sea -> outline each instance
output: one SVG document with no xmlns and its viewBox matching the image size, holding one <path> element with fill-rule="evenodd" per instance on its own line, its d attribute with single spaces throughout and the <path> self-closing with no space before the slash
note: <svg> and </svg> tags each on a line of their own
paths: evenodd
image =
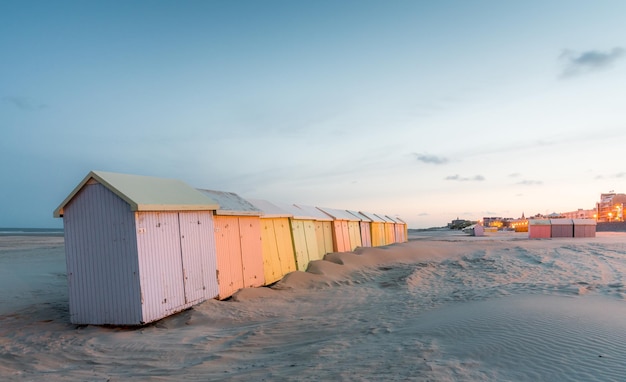
<svg viewBox="0 0 626 382">
<path fill-rule="evenodd" d="M 61 228 L 0 228 L 0 236 L 63 236 L 65 231 Z"/>
</svg>

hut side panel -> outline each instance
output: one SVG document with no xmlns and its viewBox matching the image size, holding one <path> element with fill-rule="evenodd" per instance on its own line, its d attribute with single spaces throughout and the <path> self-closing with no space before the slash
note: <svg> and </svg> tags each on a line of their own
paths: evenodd
<svg viewBox="0 0 626 382">
<path fill-rule="evenodd" d="M 357 247 L 362 246 L 362 242 L 359 221 L 349 221 L 347 222 L 350 241 L 350 250 L 352 251 L 357 248 Z"/>
<path fill-rule="evenodd" d="M 277 232 L 276 232 L 274 219 L 261 219 L 261 242 L 262 246 L 263 262 L 265 282 L 269 284 L 279 280 L 282 276 L 280 250 L 278 244 Z"/>
<path fill-rule="evenodd" d="M 385 227 L 384 223 L 380 222 L 372 222 L 371 225 L 371 236 L 372 246 L 376 247 L 378 246 L 382 246 L 386 244 L 387 244 L 385 240 Z"/>
<path fill-rule="evenodd" d="M 306 271 L 306 269 L 310 260 L 309 253 L 309 248 L 307 245 L 306 224 L 305 226 L 306 221 L 300 220 L 292 220 L 291 223 L 293 243 L 294 247 L 296 264 L 298 270 L 302 271 Z"/>
<path fill-rule="evenodd" d="M 257 215 L 253 217 L 239 217 L 239 224 L 243 262 L 243 269 L 244 287 L 257 287 L 265 284 L 263 264 L 263 258 L 261 246 L 260 220 Z"/>
<path fill-rule="evenodd" d="M 372 247 L 371 230 L 370 232 L 371 227 L 371 223 L 366 221 L 361 221 L 359 225 L 360 227 L 361 239 L 361 243 L 363 247 Z"/>
<path fill-rule="evenodd" d="M 318 260 L 322 259 L 326 251 L 327 240 L 330 240 L 331 246 L 332 249 L 332 231 L 324 229 L 326 225 L 329 229 L 331 226 L 331 221 L 324 222 L 309 220 L 305 221 L 305 231 L 307 248 L 309 257 L 309 261 Z M 324 235 L 330 235 L 328 238 Z"/>
<path fill-rule="evenodd" d="M 181 253 L 181 246 L 178 213 L 174 212 L 136 212 L 138 257 L 140 266 L 140 273 L 142 296 L 143 322 L 150 322 L 181 310 L 186 303 L 183 276 L 183 263 Z"/>
<path fill-rule="evenodd" d="M 597 224 L 595 220 L 591 219 L 573 219 L 574 229 L 574 237 L 596 237 L 596 226 Z"/>
<path fill-rule="evenodd" d="M 349 235 L 347 231 L 347 224 L 344 229 L 343 221 L 335 220 L 332 223 L 333 231 L 332 229 L 333 245 L 333 250 L 336 252 L 345 252 L 350 250 Z"/>
<path fill-rule="evenodd" d="M 181 245 L 186 303 L 196 303 L 208 298 L 213 298 L 218 295 L 218 291 L 216 275 L 216 258 L 214 250 L 215 246 L 213 234 L 214 231 L 212 214 L 209 210 L 205 212 L 180 212 L 179 214 Z"/>
<path fill-rule="evenodd" d="M 528 230 L 529 234 L 529 238 L 551 238 L 551 226 L 549 220 L 529 220 Z"/>
<path fill-rule="evenodd" d="M 315 227 L 316 234 L 318 242 L 318 259 L 322 259 L 326 253 L 330 253 L 333 252 L 333 234 L 332 221 L 317 221 Z"/>
<path fill-rule="evenodd" d="M 64 217 L 66 257 L 69 299 L 70 321 L 75 324 L 121 324 L 138 323 L 142 322 L 139 270 L 136 254 L 136 242 L 134 216 L 127 204 L 101 184 L 87 184 L 65 208 Z"/>
<path fill-rule="evenodd" d="M 215 237 L 217 261 L 217 274 L 219 289 L 219 299 L 224 299 L 230 296 L 240 289 L 244 287 L 243 264 L 241 253 L 241 243 L 239 235 L 238 218 L 230 216 L 215 216 L 214 222 L 215 230 Z"/>
<path fill-rule="evenodd" d="M 574 237 L 574 225 L 572 219 L 551 219 L 551 237 L 555 238 L 560 237 L 566 238 L 570 237 Z"/>
<path fill-rule="evenodd" d="M 289 223 L 289 219 L 285 217 L 285 218 L 274 219 L 274 227 L 280 263 L 280 278 L 285 275 L 296 270 L 295 256 L 294 251 Z"/>
</svg>

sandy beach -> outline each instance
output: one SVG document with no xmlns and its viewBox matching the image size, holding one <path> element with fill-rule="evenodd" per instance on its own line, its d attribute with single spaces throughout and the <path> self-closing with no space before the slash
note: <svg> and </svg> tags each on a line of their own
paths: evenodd
<svg viewBox="0 0 626 382">
<path fill-rule="evenodd" d="M 529 240 L 526 234 L 496 233 L 483 237 L 470 237 L 455 231 L 413 232 L 408 243 L 325 255 L 325 260 L 313 262 L 307 272 L 292 272 L 271 287 L 243 290 L 227 301 L 210 300 L 179 314 L 140 328 L 81 326 L 69 324 L 63 237 L 0 236 L 0 379 L 11 381 L 181 381 L 330 381 L 620 381 L 626 376 L 626 285 L 626 233 L 599 232 L 596 238 Z"/>
</svg>

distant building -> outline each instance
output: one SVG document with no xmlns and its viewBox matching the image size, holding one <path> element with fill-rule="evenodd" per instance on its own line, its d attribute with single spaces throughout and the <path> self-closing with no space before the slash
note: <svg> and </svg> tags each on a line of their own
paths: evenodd
<svg viewBox="0 0 626 382">
<path fill-rule="evenodd" d="M 624 206 L 626 203 L 626 194 L 610 192 L 611 193 L 601 194 L 600 201 L 596 205 L 596 220 L 599 222 L 624 222 Z"/>
<path fill-rule="evenodd" d="M 561 215 L 565 217 L 563 218 L 574 219 L 596 219 L 597 213 L 597 209 L 577 209 L 579 210 L 568 212 L 562 212 Z"/>
</svg>

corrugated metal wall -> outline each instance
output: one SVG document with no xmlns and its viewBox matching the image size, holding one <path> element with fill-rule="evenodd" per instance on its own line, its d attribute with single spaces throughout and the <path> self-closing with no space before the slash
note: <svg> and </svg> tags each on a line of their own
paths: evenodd
<svg viewBox="0 0 626 382">
<path fill-rule="evenodd" d="M 187 303 L 196 303 L 205 299 L 210 299 L 218 296 L 219 291 L 216 274 L 217 267 L 216 260 L 213 215 L 212 211 L 204 211 L 200 212 L 180 212 L 179 217 L 181 236 L 181 243 L 183 259 L 183 274 L 185 278 L 185 294 Z"/>
<path fill-rule="evenodd" d="M 186 304 L 182 274 L 183 262 L 181 254 L 180 232 L 177 212 L 143 212 L 136 214 L 138 253 L 142 294 L 143 320 L 145 322 L 174 313 Z"/>
<path fill-rule="evenodd" d="M 63 219 L 64 223 L 70 317 L 70 321 L 75 324 L 105 324 L 120 325 L 134 323 L 138 324 L 142 321 L 141 300 L 134 217 L 127 204 L 101 184 L 86 184 L 65 209 Z"/>
</svg>

